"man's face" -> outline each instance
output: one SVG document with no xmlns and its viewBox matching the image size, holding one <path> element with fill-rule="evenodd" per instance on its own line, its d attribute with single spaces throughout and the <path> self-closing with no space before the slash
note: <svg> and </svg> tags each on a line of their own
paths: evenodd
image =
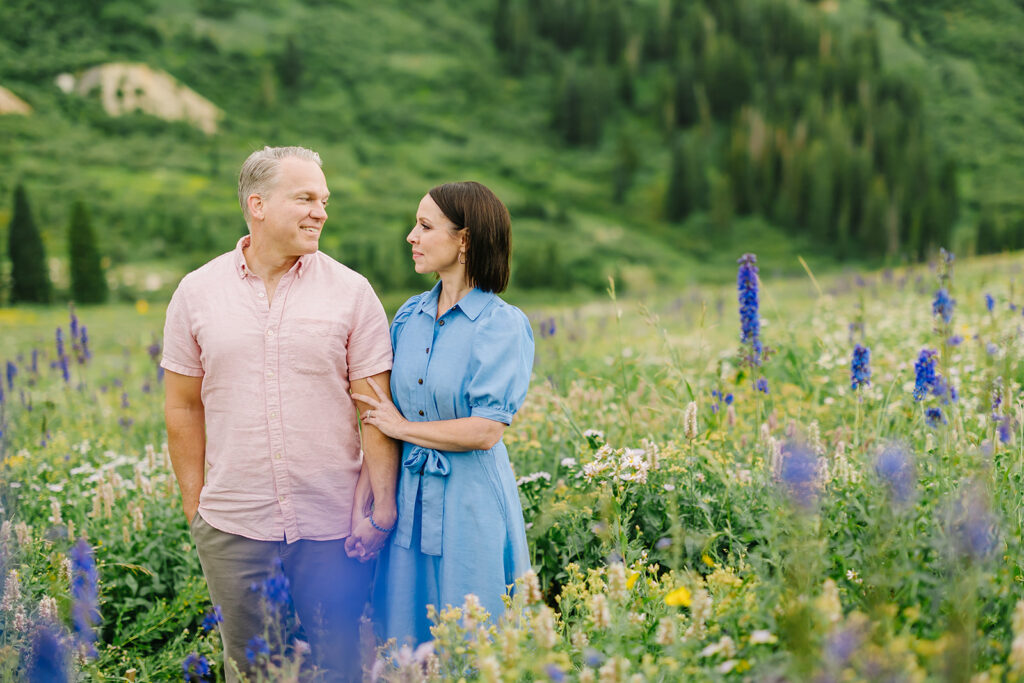
<svg viewBox="0 0 1024 683">
<path fill-rule="evenodd" d="M 329 194 L 324 174 L 315 162 L 294 158 L 286 158 L 281 161 L 276 180 L 267 193 L 260 198 L 259 208 L 253 215 L 260 218 L 260 230 L 263 241 L 286 256 L 298 256 L 317 252 L 320 234 L 328 216 L 326 210 Z"/>
</svg>

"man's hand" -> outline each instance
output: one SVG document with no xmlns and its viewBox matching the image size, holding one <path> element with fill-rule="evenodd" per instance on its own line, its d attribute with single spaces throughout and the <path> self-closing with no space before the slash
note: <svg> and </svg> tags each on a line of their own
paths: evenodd
<svg viewBox="0 0 1024 683">
<path fill-rule="evenodd" d="M 376 558 L 386 542 L 390 534 L 378 531 L 371 523 L 369 517 L 364 517 L 353 529 L 350 535 L 345 542 L 346 554 L 351 558 L 357 559 L 362 563 Z"/>
</svg>

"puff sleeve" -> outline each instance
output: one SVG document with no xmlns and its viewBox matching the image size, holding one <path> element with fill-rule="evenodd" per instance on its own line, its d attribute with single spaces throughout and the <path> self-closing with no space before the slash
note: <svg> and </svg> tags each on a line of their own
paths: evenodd
<svg viewBox="0 0 1024 683">
<path fill-rule="evenodd" d="M 418 306 L 424 294 L 418 294 L 409 298 L 397 311 L 392 321 L 390 329 L 390 333 L 393 351 L 397 349 L 397 341 L 406 322 L 412 313 Z"/>
<path fill-rule="evenodd" d="M 525 398 L 529 384 L 534 356 L 534 338 L 528 319 L 518 308 L 505 304 L 485 312 L 477 322 L 477 328 L 473 341 L 468 367 L 467 397 L 472 416 L 486 418 L 509 425 Z"/>
</svg>

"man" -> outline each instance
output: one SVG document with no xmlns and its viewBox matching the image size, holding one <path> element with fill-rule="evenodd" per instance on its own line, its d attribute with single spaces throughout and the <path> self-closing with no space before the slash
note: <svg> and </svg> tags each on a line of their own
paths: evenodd
<svg viewBox="0 0 1024 683">
<path fill-rule="evenodd" d="M 313 661 L 328 672 L 327 681 L 359 679 L 359 617 L 366 601 L 373 559 L 396 521 L 395 488 L 398 446 L 369 424 L 362 427 L 362 463 L 356 408 L 349 391 L 372 395 L 369 377 L 380 387 L 389 387 L 391 351 L 386 314 L 366 279 L 317 250 L 329 194 L 319 155 L 301 147 L 266 148 L 253 153 L 241 167 L 238 196 L 249 230 L 234 249 L 184 277 L 167 308 L 162 366 L 167 372 L 165 413 L 172 464 L 213 603 L 221 607 L 226 679 L 237 680 L 232 661 L 243 672 L 251 670 L 246 648 L 256 651 L 265 632 L 257 585 L 268 578 L 275 563 L 288 579 L 295 610 L 307 636 Z"/>
</svg>

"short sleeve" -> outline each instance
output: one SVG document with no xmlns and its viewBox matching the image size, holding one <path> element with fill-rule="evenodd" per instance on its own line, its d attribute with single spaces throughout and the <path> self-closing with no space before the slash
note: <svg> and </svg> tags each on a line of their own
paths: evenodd
<svg viewBox="0 0 1024 683">
<path fill-rule="evenodd" d="M 390 332 L 390 336 L 393 349 L 397 349 L 397 341 L 406 322 L 414 311 L 418 306 L 423 296 L 422 293 L 410 297 L 399 309 L 396 313 L 391 325 Z"/>
<path fill-rule="evenodd" d="M 501 305 L 491 311 L 485 311 L 474 336 L 469 367 L 470 374 L 467 385 L 467 395 L 471 415 L 509 424 L 525 398 L 531 376 L 534 354 L 534 342 L 532 330 L 526 317 L 519 309 L 509 305 Z"/>
<path fill-rule="evenodd" d="M 387 316 L 381 303 L 368 282 L 363 280 L 360 295 L 360 300 L 349 336 L 347 352 L 349 381 L 370 377 L 392 369 L 392 352 L 388 332 Z"/>
<path fill-rule="evenodd" d="M 167 308 L 165 320 L 161 366 L 166 370 L 179 374 L 194 377 L 202 377 L 204 373 L 201 358 L 201 349 L 195 337 L 194 322 L 189 309 L 185 281 L 183 280 L 175 291 Z"/>
</svg>

